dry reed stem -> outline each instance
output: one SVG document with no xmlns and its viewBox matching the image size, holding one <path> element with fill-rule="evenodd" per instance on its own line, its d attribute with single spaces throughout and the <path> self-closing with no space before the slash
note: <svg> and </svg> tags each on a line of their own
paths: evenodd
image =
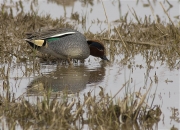
<svg viewBox="0 0 180 130">
<path fill-rule="evenodd" d="M 157 18 L 154 13 L 154 11 L 151 4 L 149 4 L 150 6 L 151 11 L 154 18 L 156 22 L 157 23 L 158 23 Z"/>
<path fill-rule="evenodd" d="M 135 121 L 137 118 L 139 111 L 141 107 L 144 102 L 144 101 L 146 98 L 146 96 L 150 90 L 152 86 L 152 81 L 148 89 L 144 95 L 143 95 L 139 104 L 138 105 L 137 110 L 133 119 Z"/>
<path fill-rule="evenodd" d="M 128 43 L 138 44 L 147 45 L 154 46 L 165 47 L 165 45 L 162 45 L 148 42 L 137 42 L 125 40 L 124 41 Z M 103 38 L 103 40 L 108 40 L 117 41 L 121 41 L 123 40 L 117 39 L 113 39 Z M 163 34 L 162 38 L 164 36 Z"/>
<path fill-rule="evenodd" d="M 165 34 L 155 39 L 156 40 L 160 39 L 166 36 L 168 36 L 168 34 Z M 163 46 L 163 45 L 162 44 L 162 46 Z"/>
<path fill-rule="evenodd" d="M 169 15 L 165 9 L 161 2 L 160 3 L 161 7 L 163 8 L 164 12 L 167 16 L 174 27 L 174 24 L 171 19 Z"/>
<path fill-rule="evenodd" d="M 103 1 L 101 0 L 101 1 L 104 11 L 108 25 L 108 34 L 110 37 L 110 26 L 107 15 L 104 5 Z"/>
<path fill-rule="evenodd" d="M 139 21 L 134 9 L 133 8 L 134 14 L 132 11 L 129 6 L 128 4 L 128 7 L 131 13 L 138 22 L 139 25 L 140 23 L 140 21 Z"/>
<path fill-rule="evenodd" d="M 124 88 L 129 81 L 129 80 L 124 84 L 123 85 L 118 91 L 111 99 L 110 102 L 114 99 L 112 98 L 115 98 L 120 91 Z"/>
<path fill-rule="evenodd" d="M 119 32 L 115 26 L 115 28 L 116 30 L 123 44 L 123 45 L 128 53 L 129 53 L 127 49 L 126 45 L 123 39 L 122 38 L 121 34 Z"/>
<path fill-rule="evenodd" d="M 170 8 L 174 6 L 167 0 L 166 1 L 170 7 Z"/>
<path fill-rule="evenodd" d="M 127 41 L 126 39 L 126 42 L 131 43 L 138 44 L 147 45 L 154 46 L 165 47 L 165 45 L 155 44 L 156 43 L 143 42 L 139 42 Z"/>
<path fill-rule="evenodd" d="M 165 35 L 161 29 L 160 31 L 160 28 L 155 25 L 155 26 L 161 33 Z"/>
</svg>

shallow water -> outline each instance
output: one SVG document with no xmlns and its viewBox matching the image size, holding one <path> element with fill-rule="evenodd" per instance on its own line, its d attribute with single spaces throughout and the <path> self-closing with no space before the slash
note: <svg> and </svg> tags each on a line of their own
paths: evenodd
<svg viewBox="0 0 180 130">
<path fill-rule="evenodd" d="M 28 86 L 34 86 L 38 85 L 43 87 L 40 90 L 44 88 L 44 84 L 50 86 L 53 92 L 61 91 L 65 88 L 69 88 L 73 93 L 79 91 L 82 95 L 92 90 L 97 96 L 100 90 L 99 86 L 103 87 L 106 92 L 114 96 L 120 88 L 129 80 L 132 82 L 126 86 L 132 91 L 138 92 L 141 88 L 142 93 L 146 92 L 152 80 L 153 84 L 152 88 L 149 94 L 150 96 L 149 103 L 150 105 L 153 99 L 153 94 L 155 94 L 155 99 L 153 103 L 155 105 L 160 105 L 162 112 L 161 120 L 158 124 L 158 129 L 169 129 L 173 126 L 180 128 L 178 122 L 171 118 L 172 114 L 172 108 L 180 108 L 179 99 L 180 92 L 179 87 L 180 87 L 179 83 L 180 79 L 179 74 L 180 70 L 176 67 L 170 70 L 167 64 L 156 61 L 151 62 L 152 68 L 147 67 L 146 59 L 139 54 L 128 61 L 126 65 L 121 62 L 123 55 L 117 55 L 113 61 L 108 55 L 108 59 L 112 60 L 108 63 L 104 63 L 99 59 L 92 57 L 87 58 L 84 64 L 78 63 L 71 67 L 70 66 L 50 63 L 46 64 L 42 63 L 39 71 L 35 71 L 30 73 L 26 73 L 27 68 L 34 68 L 32 63 L 10 65 L 11 69 L 10 73 L 9 82 L 11 91 L 14 93 L 16 98 L 23 94 L 27 95 L 29 98 L 36 94 L 36 90 L 27 91 Z M 94 5 L 84 4 L 79 1 L 72 1 L 64 5 L 60 4 L 60 5 L 49 1 L 41 0 L 36 8 L 41 15 L 48 13 L 50 13 L 52 18 L 63 16 L 69 22 L 73 22 L 78 26 L 78 30 L 82 32 L 89 30 L 93 32 L 101 32 L 101 30 L 107 29 L 107 23 L 103 22 L 91 26 L 92 21 L 97 23 L 98 19 L 101 21 L 105 21 L 106 19 L 101 1 L 94 1 Z M 139 2 L 137 5 L 135 1 L 121 1 L 121 8 L 119 8 L 119 1 L 103 1 L 109 21 L 112 27 L 117 24 L 114 21 L 125 15 L 125 13 L 129 12 L 129 20 L 134 19 L 128 8 L 128 5 L 132 10 L 132 6 L 140 18 L 146 15 L 152 15 L 151 7 L 143 7 L 143 3 Z M 86 25 L 82 26 L 75 21 L 70 20 L 71 12 L 78 12 L 81 16 L 86 15 Z M 151 3 L 155 13 L 159 15 L 162 20 L 169 22 L 160 5 L 159 2 Z M 168 13 L 176 24 L 177 20 L 173 17 L 179 15 L 179 5 L 177 1 L 170 1 L 173 6 Z M 123 98 L 126 90 L 122 90 L 115 98 Z M 29 2 L 24 2 L 25 12 L 30 10 Z M 165 2 L 165 8 L 168 8 L 168 4 Z M 154 80 L 156 75 L 159 80 Z M 1 86 L 3 86 L 3 81 L 1 80 Z M 153 16 L 151 16 L 152 20 Z"/>
<path fill-rule="evenodd" d="M 175 69 L 170 71 L 166 65 L 162 65 L 158 62 L 150 64 L 155 68 L 148 70 L 145 63 L 141 56 L 137 55 L 132 61 L 131 67 L 124 65 L 120 63 L 103 63 L 99 59 L 94 61 L 94 58 L 90 56 L 91 62 L 88 62 L 89 58 L 85 61 L 85 64 L 77 64 L 74 66 L 68 66 L 53 64 L 52 65 L 48 64 L 49 65 L 42 64 L 40 67 L 40 76 L 38 73 L 27 76 L 23 76 L 23 65 L 15 67 L 14 71 L 12 71 L 9 78 L 9 82 L 11 87 L 11 91 L 16 94 L 16 98 L 23 94 L 34 99 L 33 96 L 37 96 L 37 93 L 42 90 L 46 86 L 51 86 L 52 91 L 55 92 L 61 91 L 66 88 L 71 90 L 70 93 L 79 91 L 82 95 L 90 91 L 96 95 L 98 95 L 100 91 L 99 86 L 103 87 L 105 91 L 111 95 L 115 95 L 121 88 L 126 81 L 130 80 L 132 82 L 126 86 L 133 92 L 139 92 L 140 88 L 142 94 L 146 92 L 150 84 L 152 79 L 153 83 L 152 88 L 149 94 L 150 94 L 149 105 L 153 99 L 153 94 L 155 94 L 155 99 L 152 105 L 159 105 L 163 113 L 161 117 L 162 119 L 164 116 L 164 124 L 162 120 L 158 123 L 158 129 L 165 129 L 169 128 L 173 125 L 177 126 L 180 124 L 175 121 L 170 119 L 172 115 L 172 108 L 179 108 L 179 70 Z M 123 90 L 115 97 L 123 99 L 125 95 L 125 90 Z M 28 91 L 28 86 L 36 86 L 43 87 L 38 89 Z M 158 78 L 158 82 L 156 84 L 154 79 L 155 73 Z M 17 80 L 13 79 L 16 77 L 21 77 Z M 168 79 L 171 82 L 164 82 Z M 139 67 L 141 64 L 143 67 Z"/>
</svg>

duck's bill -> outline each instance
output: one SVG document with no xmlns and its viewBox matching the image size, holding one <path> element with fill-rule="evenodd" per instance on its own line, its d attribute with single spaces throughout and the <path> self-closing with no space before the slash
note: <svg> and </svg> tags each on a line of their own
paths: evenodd
<svg viewBox="0 0 180 130">
<path fill-rule="evenodd" d="M 105 60 L 109 61 L 105 55 L 99 58 L 103 59 L 101 60 Z"/>
</svg>

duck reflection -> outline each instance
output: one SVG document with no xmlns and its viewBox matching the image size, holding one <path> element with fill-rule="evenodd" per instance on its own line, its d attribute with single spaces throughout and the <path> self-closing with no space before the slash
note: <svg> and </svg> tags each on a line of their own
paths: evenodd
<svg viewBox="0 0 180 130">
<path fill-rule="evenodd" d="M 50 2 L 58 4 L 57 5 L 70 6 L 74 6 L 74 3 L 78 0 L 47 0 L 47 2 Z"/>
<path fill-rule="evenodd" d="M 76 2 L 79 0 L 47 0 L 48 4 L 49 2 L 53 3 L 56 3 L 58 5 L 69 6 L 73 7 L 75 5 L 75 1 Z M 94 5 L 94 1 L 92 0 L 87 0 L 83 1 L 85 0 L 81 0 L 78 2 L 81 2 L 83 6 L 84 6 L 88 4 L 90 4 L 92 7 Z"/>
<path fill-rule="evenodd" d="M 53 71 L 48 74 L 43 74 L 43 76 L 35 78 L 33 81 L 32 80 L 28 86 L 27 93 L 27 95 L 35 95 L 44 90 L 50 90 L 53 92 L 60 92 L 64 90 L 68 90 L 70 92 L 74 93 L 82 90 L 85 89 L 86 85 L 87 84 L 91 84 L 101 82 L 103 81 L 105 74 L 105 70 L 104 66 L 97 67 L 92 69 L 90 69 L 84 66 L 69 67 L 61 66 L 63 67 L 59 67 L 54 71 Z"/>
</svg>

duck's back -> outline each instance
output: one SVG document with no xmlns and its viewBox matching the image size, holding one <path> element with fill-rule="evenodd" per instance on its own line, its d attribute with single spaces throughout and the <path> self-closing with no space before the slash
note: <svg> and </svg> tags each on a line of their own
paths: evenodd
<svg viewBox="0 0 180 130">
<path fill-rule="evenodd" d="M 90 53 L 89 47 L 86 40 L 85 36 L 79 32 L 72 29 L 53 29 L 55 30 L 50 30 L 32 35 L 29 35 L 28 39 L 42 39 L 46 40 L 46 43 L 47 45 L 40 48 L 39 49 L 41 52 L 50 54 L 55 56 L 56 57 L 63 59 L 71 58 L 76 59 L 84 59 L 88 57 Z"/>
<path fill-rule="evenodd" d="M 50 41 L 48 44 L 49 48 L 50 48 L 56 52 L 58 54 L 64 57 L 65 58 L 67 58 L 68 55 L 69 58 L 78 59 L 84 59 L 88 57 L 90 53 L 89 47 L 87 43 L 86 38 L 82 34 L 77 31 L 72 30 L 68 30 L 68 32 L 76 32 L 72 34 L 68 34 L 59 38 L 58 40 Z"/>
</svg>

